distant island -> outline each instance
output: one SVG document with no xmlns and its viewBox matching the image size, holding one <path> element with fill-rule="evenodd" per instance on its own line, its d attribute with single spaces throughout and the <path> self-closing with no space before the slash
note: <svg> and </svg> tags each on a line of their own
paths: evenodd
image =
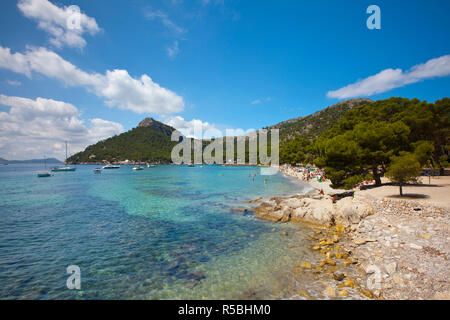
<svg viewBox="0 0 450 320">
<path fill-rule="evenodd" d="M 22 160 L 7 160 L 3 158 L 0 158 L 0 163 L 1 165 L 16 164 L 29 164 L 42 163 L 46 162 L 48 164 L 60 164 L 63 163 L 59 160 L 55 158 L 38 159 Z"/>
</svg>

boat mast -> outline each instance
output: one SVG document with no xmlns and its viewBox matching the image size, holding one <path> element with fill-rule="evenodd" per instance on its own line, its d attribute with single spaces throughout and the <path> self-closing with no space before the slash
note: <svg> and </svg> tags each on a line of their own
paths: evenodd
<svg viewBox="0 0 450 320">
<path fill-rule="evenodd" d="M 67 163 L 67 141 L 65 141 L 66 152 L 65 163 L 66 165 Z"/>
</svg>

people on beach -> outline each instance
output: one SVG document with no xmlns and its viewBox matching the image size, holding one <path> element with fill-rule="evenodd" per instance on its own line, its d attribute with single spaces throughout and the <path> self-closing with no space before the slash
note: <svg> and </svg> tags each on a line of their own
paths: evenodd
<svg viewBox="0 0 450 320">
<path fill-rule="evenodd" d="M 326 180 L 326 178 L 325 171 L 308 165 L 304 167 L 300 166 L 294 166 L 288 165 L 286 164 L 279 167 L 280 171 L 287 175 L 295 177 L 302 180 L 306 182 L 310 182 L 311 180 L 315 179 L 319 182 L 322 182 Z"/>
</svg>

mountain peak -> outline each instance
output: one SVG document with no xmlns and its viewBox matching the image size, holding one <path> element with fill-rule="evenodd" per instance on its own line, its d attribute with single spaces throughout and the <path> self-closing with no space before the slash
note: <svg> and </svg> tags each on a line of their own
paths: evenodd
<svg viewBox="0 0 450 320">
<path fill-rule="evenodd" d="M 152 124 L 156 122 L 153 118 L 148 117 L 144 119 L 138 124 L 138 127 L 147 127 L 152 126 Z"/>
<path fill-rule="evenodd" d="M 170 137 L 172 133 L 175 129 L 161 122 L 149 117 L 148 117 L 144 119 L 138 124 L 138 128 L 152 128 L 157 130 Z"/>
</svg>

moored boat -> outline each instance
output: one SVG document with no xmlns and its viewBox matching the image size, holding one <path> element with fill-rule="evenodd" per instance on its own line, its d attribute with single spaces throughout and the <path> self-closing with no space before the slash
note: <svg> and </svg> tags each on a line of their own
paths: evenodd
<svg viewBox="0 0 450 320">
<path fill-rule="evenodd" d="M 55 167 L 50 170 L 53 172 L 71 172 L 76 171 L 76 168 L 74 167 L 64 166 L 66 167 Z"/>
<path fill-rule="evenodd" d="M 37 177 L 50 177 L 51 175 L 51 173 L 50 172 L 46 170 L 46 159 L 44 155 L 44 169 L 45 169 L 44 171 L 40 171 L 37 173 Z"/>
<path fill-rule="evenodd" d="M 76 169 L 75 167 L 71 167 L 66 165 L 67 166 L 61 167 L 55 167 L 50 170 L 53 172 L 71 172 L 76 171 Z M 67 161 L 67 141 L 65 142 L 66 150 L 66 163 Z"/>
<path fill-rule="evenodd" d="M 47 171 L 41 171 L 37 173 L 37 176 L 40 177 L 50 177 L 51 175 L 51 173 Z"/>
<path fill-rule="evenodd" d="M 120 169 L 120 166 L 118 165 L 106 164 L 108 165 L 103 166 L 102 169 Z"/>
</svg>

